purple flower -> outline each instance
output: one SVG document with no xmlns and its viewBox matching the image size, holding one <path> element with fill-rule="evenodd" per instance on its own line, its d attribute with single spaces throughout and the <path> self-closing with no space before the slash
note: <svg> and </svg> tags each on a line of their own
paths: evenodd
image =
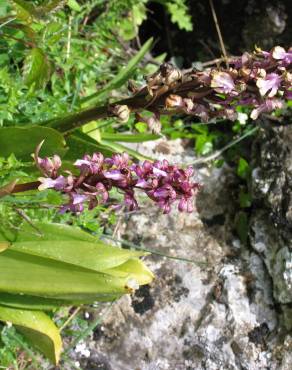
<svg viewBox="0 0 292 370">
<path fill-rule="evenodd" d="M 130 211 L 137 210 L 139 208 L 138 205 L 138 204 L 134 196 L 134 192 L 132 191 L 127 191 L 124 195 L 124 202 L 126 206 Z"/>
<path fill-rule="evenodd" d="M 71 197 L 71 201 L 73 205 L 81 204 L 88 200 L 89 196 L 88 195 L 80 194 L 72 192 L 70 194 Z"/>
<path fill-rule="evenodd" d="M 154 192 L 153 190 L 153 195 L 158 201 L 162 199 L 170 199 L 172 200 L 176 199 L 176 192 L 172 186 L 168 184 L 166 184 L 159 188 L 157 188 Z"/>
<path fill-rule="evenodd" d="M 103 174 L 105 178 L 117 181 L 123 180 L 125 179 L 125 175 L 120 172 L 122 171 L 118 170 L 112 170 L 110 171 L 104 172 Z"/>
<path fill-rule="evenodd" d="M 219 93 L 228 94 L 234 91 L 235 87 L 235 85 L 233 79 L 229 73 L 225 72 L 217 72 L 217 71 L 213 74 L 211 82 L 211 86 L 215 91 Z"/>
<path fill-rule="evenodd" d="M 281 100 L 277 99 L 273 99 L 269 98 L 270 99 L 267 99 L 261 104 L 256 108 L 252 110 L 250 117 L 254 120 L 258 118 L 258 117 L 261 113 L 270 112 L 276 109 L 280 109 L 283 107 L 283 103 Z"/>
<path fill-rule="evenodd" d="M 134 164 L 133 169 L 136 173 L 138 177 L 142 177 L 147 176 L 147 175 L 152 173 L 153 169 L 153 164 L 150 162 L 146 160 L 142 165 L 135 165 Z"/>
<path fill-rule="evenodd" d="M 271 74 L 267 74 L 265 78 L 259 78 L 256 83 L 259 89 L 262 96 L 266 95 L 268 92 L 268 97 L 272 97 L 276 95 L 278 91 L 278 89 L 281 84 L 282 78 L 278 74 L 274 73 L 269 73 Z"/>
<path fill-rule="evenodd" d="M 67 211 L 78 214 L 84 211 L 84 205 L 81 203 L 79 203 L 75 205 L 72 204 L 74 203 L 68 203 L 70 204 L 66 204 L 60 207 L 60 213 L 62 214 L 67 212 Z"/>
<path fill-rule="evenodd" d="M 119 169 L 127 168 L 127 167 L 129 164 L 129 156 L 127 153 L 123 153 L 121 154 L 115 154 L 111 157 L 113 158 L 107 158 L 106 157 L 105 162 L 110 165 L 115 166 Z"/>
<path fill-rule="evenodd" d="M 78 168 L 79 168 L 81 172 L 81 174 L 88 175 L 93 175 L 98 173 L 103 164 L 104 158 L 102 154 L 100 153 L 94 153 L 91 158 L 89 155 L 85 155 L 82 159 L 78 160 L 73 164 Z"/>
<path fill-rule="evenodd" d="M 44 175 L 52 178 L 56 178 L 59 170 L 62 164 L 60 157 L 57 155 L 55 155 L 51 158 L 46 157 L 44 158 L 39 157 L 39 153 L 42 146 L 44 142 L 44 139 L 37 147 L 35 151 L 34 156 L 35 164 Z"/>
<path fill-rule="evenodd" d="M 64 190 L 68 184 L 68 180 L 64 176 L 60 176 L 55 179 L 54 179 L 47 177 L 46 178 L 42 177 L 41 177 L 38 179 L 41 183 L 38 188 L 39 190 L 43 190 L 47 189 L 52 188 L 56 190 Z"/>
<path fill-rule="evenodd" d="M 192 200 L 193 199 L 182 197 L 180 201 L 179 202 L 178 208 L 180 212 L 186 212 L 190 213 L 193 212 L 194 208 Z"/>
<path fill-rule="evenodd" d="M 288 90 L 285 94 L 285 98 L 288 100 L 292 100 L 292 90 Z"/>
<path fill-rule="evenodd" d="M 290 48 L 288 52 L 285 51 L 285 49 L 279 46 L 276 46 L 272 51 L 272 56 L 275 60 L 279 60 L 282 61 L 282 65 L 288 66 L 288 65 L 292 63 L 292 51 Z"/>
<path fill-rule="evenodd" d="M 174 202 L 178 201 L 178 210 L 189 212 L 193 209 L 192 200 L 199 187 L 198 183 L 192 182 L 191 179 L 193 172 L 192 167 L 182 169 L 170 164 L 167 160 L 157 161 L 153 163 L 147 160 L 140 164 L 132 164 L 127 154 L 116 154 L 109 158 L 105 158 L 99 153 L 94 153 L 92 157 L 85 155 L 82 160 L 75 161 L 76 168 L 79 168 L 80 174 L 76 176 L 68 172 L 66 177 L 60 174 L 57 178 L 47 177 L 43 177 L 38 180 L 42 183 L 38 188 L 41 190 L 52 188 L 65 194 L 69 197 L 69 202 L 63 205 L 59 211 L 66 212 L 81 213 L 87 204 L 89 210 L 94 208 L 99 204 L 107 202 L 109 198 L 109 192 L 114 187 L 124 194 L 124 204 L 128 209 L 133 210 L 138 209 L 138 203 L 135 197 L 135 190 L 139 190 L 143 192 L 162 209 L 164 213 L 169 213 Z M 122 205 L 115 206 L 121 208 Z"/>
</svg>

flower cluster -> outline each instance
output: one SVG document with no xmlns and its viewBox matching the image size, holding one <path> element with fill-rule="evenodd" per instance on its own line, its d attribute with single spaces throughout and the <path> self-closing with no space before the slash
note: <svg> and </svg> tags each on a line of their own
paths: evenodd
<svg viewBox="0 0 292 370">
<path fill-rule="evenodd" d="M 113 155 L 111 158 L 104 158 L 101 153 L 94 153 L 92 156 L 86 155 L 81 159 L 77 160 L 74 164 L 78 170 L 78 175 L 74 175 L 68 171 L 63 174 L 59 174 L 59 170 L 61 166 L 61 161 L 58 156 L 43 159 L 39 157 L 40 146 L 39 145 L 34 156 L 36 164 L 44 176 L 39 178 L 40 184 L 38 188 L 42 190 L 50 188 L 61 192 L 68 195 L 69 202 L 60 207 L 62 212 L 70 211 L 74 213 L 79 213 L 83 211 L 85 204 L 88 205 L 88 209 L 92 209 L 98 205 L 108 202 L 111 189 L 118 189 L 124 196 L 124 205 L 130 210 L 134 210 L 138 209 L 138 204 L 135 195 L 135 190 L 139 189 L 142 191 L 162 209 L 164 213 L 169 213 L 174 202 L 178 201 L 178 209 L 182 212 L 193 212 L 193 198 L 199 188 L 199 184 L 190 180 L 193 175 L 193 170 L 190 166 L 186 169 L 181 169 L 174 165 L 170 165 L 167 160 L 157 161 L 153 163 L 147 160 L 140 164 L 132 163 L 126 153 Z M 114 206 L 120 208 L 122 204 Z"/>
<path fill-rule="evenodd" d="M 201 71 L 195 69 L 184 72 L 169 64 L 163 64 L 156 73 L 146 78 L 147 85 L 142 89 L 148 96 L 149 102 L 146 107 L 158 117 L 160 113 L 165 113 L 171 111 L 200 117 L 204 122 L 214 118 L 221 117 L 233 120 L 237 119 L 237 106 L 251 107 L 251 119 L 257 119 L 261 113 L 268 113 L 284 106 L 284 101 L 292 98 L 292 47 L 287 51 L 278 45 L 269 52 L 258 50 L 252 54 L 245 53 L 240 57 L 229 59 L 227 67 L 221 67 L 211 68 Z M 140 89 L 138 96 L 142 93 Z"/>
</svg>

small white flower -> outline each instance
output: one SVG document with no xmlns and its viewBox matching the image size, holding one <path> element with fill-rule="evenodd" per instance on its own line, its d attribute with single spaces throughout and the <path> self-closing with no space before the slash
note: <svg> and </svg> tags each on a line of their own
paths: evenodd
<svg viewBox="0 0 292 370">
<path fill-rule="evenodd" d="M 243 113 L 239 112 L 237 118 L 239 122 L 241 125 L 245 125 L 248 119 L 248 115 L 245 113 Z"/>
</svg>

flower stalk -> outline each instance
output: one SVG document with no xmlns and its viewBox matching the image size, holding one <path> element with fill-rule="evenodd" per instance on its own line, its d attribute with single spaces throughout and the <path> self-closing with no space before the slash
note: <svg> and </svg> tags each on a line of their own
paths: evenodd
<svg viewBox="0 0 292 370">
<path fill-rule="evenodd" d="M 162 64 L 157 72 L 145 78 L 146 84 L 139 90 L 135 89 L 132 97 L 105 106 L 92 108 L 63 117 L 41 123 L 65 133 L 69 133 L 91 121 L 114 116 L 122 122 L 127 120 L 130 112 L 136 113 L 147 111 L 154 113 L 152 117 L 158 117 L 162 114 L 182 114 L 199 117 L 203 122 L 218 118 L 224 118 L 233 120 L 237 118 L 237 106 L 251 108 L 251 118 L 256 119 L 263 113 L 268 113 L 284 106 L 285 101 L 292 98 L 292 75 L 291 71 L 292 59 L 292 49 L 287 50 L 278 45 L 268 52 L 257 49 L 253 54 L 245 53 L 240 57 L 228 59 L 228 67 L 224 66 L 208 68 L 202 71 L 194 69 L 184 72 L 167 63 Z M 153 122 L 149 122 L 149 126 L 153 126 Z"/>
</svg>

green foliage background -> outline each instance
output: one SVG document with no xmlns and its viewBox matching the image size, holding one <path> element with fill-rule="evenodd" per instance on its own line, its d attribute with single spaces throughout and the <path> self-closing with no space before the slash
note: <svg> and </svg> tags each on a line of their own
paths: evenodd
<svg viewBox="0 0 292 370">
<path fill-rule="evenodd" d="M 130 77 L 141 85 L 143 75 L 154 72 L 160 62 L 164 61 L 165 53 L 153 59 L 150 53 L 152 39 L 141 46 L 138 36 L 139 27 L 148 16 L 147 0 L 138 3 L 134 0 L 67 0 L 46 0 L 42 1 L 2 0 L 0 6 L 0 187 L 16 179 L 20 182 L 34 181 L 39 175 L 33 165 L 30 155 L 39 137 L 47 137 L 42 155 L 57 153 L 68 158 L 65 166 L 71 166 L 70 161 L 89 150 L 94 151 L 103 150 L 106 154 L 126 150 L 118 141 L 132 141 L 137 142 L 156 138 L 138 124 L 135 130 L 133 118 L 125 126 L 110 119 L 89 123 L 73 136 L 65 139 L 55 130 L 32 126 L 79 110 L 93 104 L 100 104 L 128 95 L 125 83 Z M 33 224 L 40 220 L 45 223 L 56 222 L 81 227 L 97 236 L 112 232 L 116 222 L 116 216 L 106 208 L 101 206 L 90 212 L 86 211 L 76 218 L 69 214 L 61 215 L 56 207 L 62 203 L 62 197 L 54 192 L 49 190 L 39 193 L 34 192 L 4 197 L 0 203 L 0 218 L 1 230 L 10 230 L 11 235 L 29 220 Z M 45 359 L 31 348 L 23 336 L 11 326 L 0 325 L 1 334 L 0 345 L 0 366 L 13 369 L 36 368 L 49 366 Z M 159 1 L 169 14 L 173 23 L 180 28 L 188 31 L 192 29 L 192 23 L 184 0 Z M 70 337 L 71 344 L 77 339 L 90 333 L 90 324 L 77 315 L 63 332 Z M 70 316 L 69 309 L 62 308 L 54 312 L 54 317 L 60 327 Z M 70 325 L 79 326 L 80 332 L 70 331 Z M 165 119 L 166 132 L 171 126 L 170 120 Z M 63 355 L 65 363 L 70 364 L 70 356 Z M 141 158 L 138 153 L 128 150 L 134 157 Z M 124 136 L 134 130 L 137 136 Z"/>
</svg>

